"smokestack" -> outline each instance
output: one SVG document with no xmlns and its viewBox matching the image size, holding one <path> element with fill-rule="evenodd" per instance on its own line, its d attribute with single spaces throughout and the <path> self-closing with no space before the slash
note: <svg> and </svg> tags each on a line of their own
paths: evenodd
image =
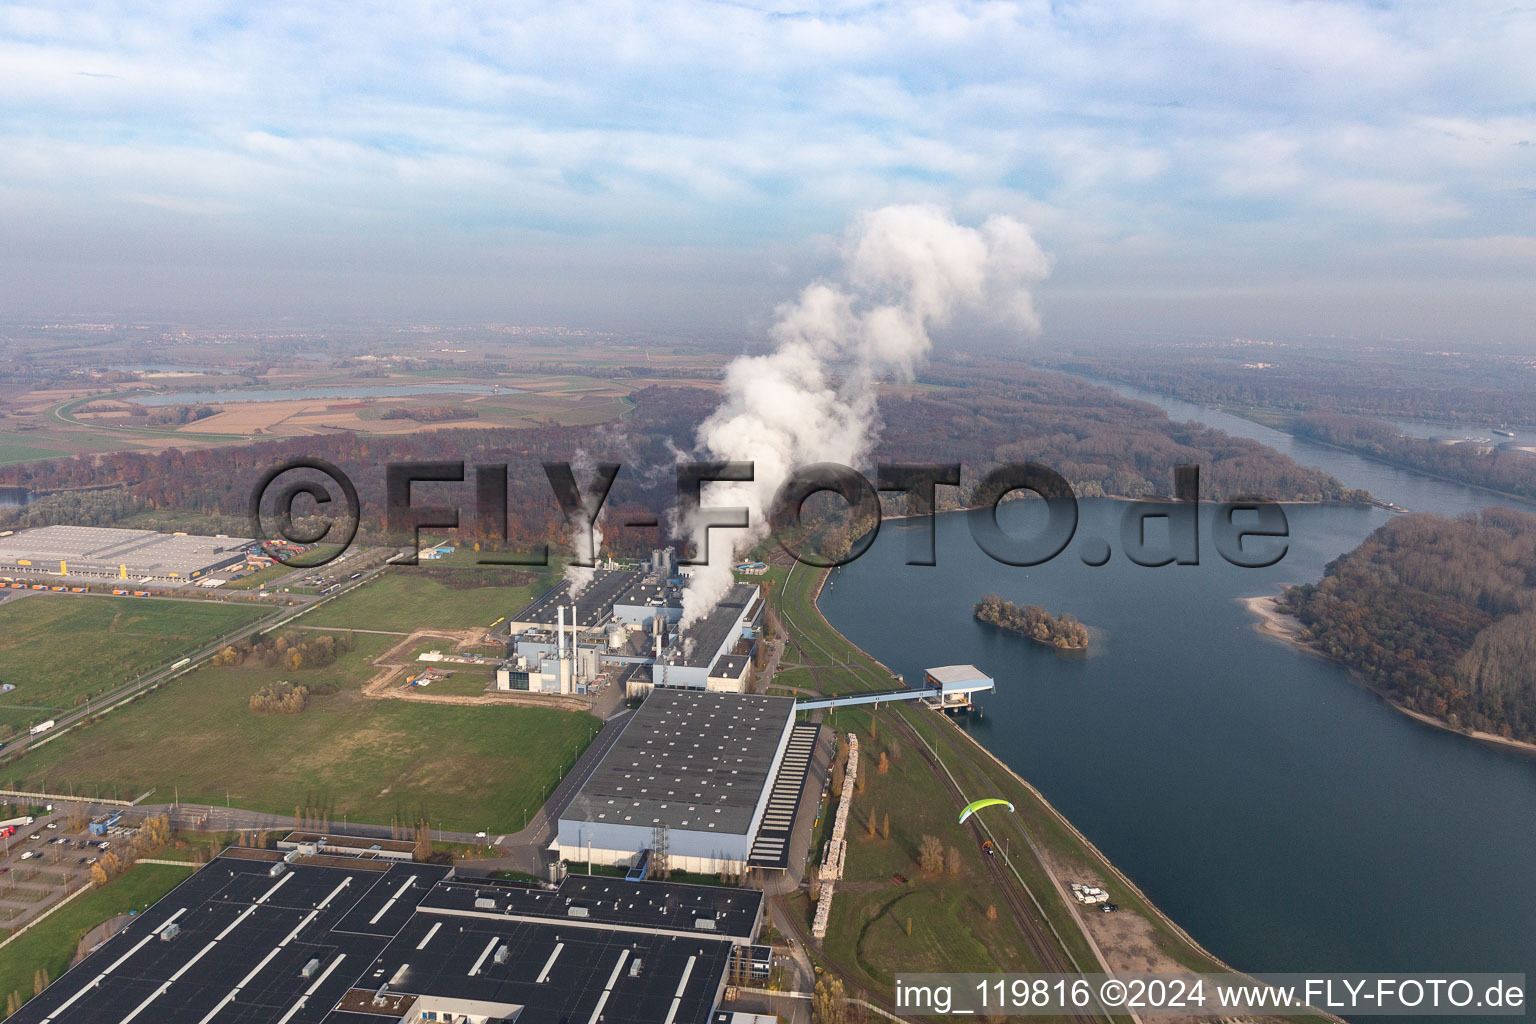
<svg viewBox="0 0 1536 1024">
<path fill-rule="evenodd" d="M 561 658 L 565 656 L 565 605 L 560 603 L 557 607 L 557 656 Z"/>
<path fill-rule="evenodd" d="M 576 646 L 576 626 L 577 610 L 574 601 L 571 606 L 570 615 L 570 631 L 568 649 L 570 656 L 574 659 L 577 653 Z"/>
</svg>

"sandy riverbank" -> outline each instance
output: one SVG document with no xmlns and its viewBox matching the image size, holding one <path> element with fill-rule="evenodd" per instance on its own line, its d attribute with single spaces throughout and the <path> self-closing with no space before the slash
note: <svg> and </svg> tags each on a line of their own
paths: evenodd
<svg viewBox="0 0 1536 1024">
<path fill-rule="evenodd" d="M 1278 595 L 1243 597 L 1237 600 L 1257 619 L 1253 627 L 1260 633 L 1292 644 L 1307 653 L 1320 657 L 1329 657 L 1300 638 L 1305 626 L 1300 621 L 1278 609 Z M 1456 728 L 1440 719 L 1402 706 L 1372 686 L 1358 673 L 1349 668 L 1349 675 L 1356 682 L 1380 696 L 1394 709 L 1422 723 L 1480 741 L 1536 755 L 1536 743 L 1511 739 L 1488 732 Z"/>
<path fill-rule="evenodd" d="M 1304 646 L 1299 636 L 1305 627 L 1298 619 L 1281 611 L 1278 606 L 1278 595 L 1245 597 L 1237 600 L 1259 620 L 1254 623 L 1254 628 L 1262 634 Z"/>
</svg>

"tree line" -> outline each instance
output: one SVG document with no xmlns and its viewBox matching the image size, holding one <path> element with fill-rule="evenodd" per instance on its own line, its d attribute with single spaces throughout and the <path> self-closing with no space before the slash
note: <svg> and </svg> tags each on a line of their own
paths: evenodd
<svg viewBox="0 0 1536 1024">
<path fill-rule="evenodd" d="M 1430 358 L 1416 346 L 1375 345 L 1354 352 L 1332 343 L 1269 344 L 1238 341 L 1212 344 L 1199 350 L 1182 340 L 1170 343 L 1102 344 L 1041 360 L 1048 365 L 1205 404 L 1273 409 L 1282 412 L 1315 411 L 1379 417 L 1399 417 L 1452 422 L 1484 421 L 1491 425 L 1536 425 L 1536 390 L 1529 387 L 1529 354 L 1514 350 L 1440 354 Z"/>
<path fill-rule="evenodd" d="M 1536 741 L 1536 516 L 1501 507 L 1453 519 L 1424 514 L 1402 515 L 1383 525 L 1354 550 L 1329 563 L 1321 582 L 1287 589 L 1279 605 L 1305 625 L 1304 639 L 1362 674 L 1369 684 L 1403 707 L 1442 720 L 1454 728 L 1485 731 L 1516 740 Z"/>
<path fill-rule="evenodd" d="M 940 508 L 964 505 L 984 473 L 1005 462 L 1042 462 L 1067 478 L 1080 497 L 1113 496 L 1136 498 L 1169 494 L 1175 465 L 1200 464 L 1202 499 L 1223 500 L 1259 496 L 1280 500 L 1362 500 L 1366 496 L 1261 444 L 1192 423 L 1174 423 L 1155 407 L 1122 399 L 1105 388 L 1001 359 L 935 365 L 924 376 L 925 389 L 897 388 L 881 397 L 882 435 L 871 462 L 961 462 L 964 472 L 962 489 L 939 488 Z M 29 507 L 0 511 L 5 528 L 48 522 L 103 526 L 115 515 L 134 514 L 141 523 L 192 512 L 223 532 L 249 536 L 247 508 L 253 486 L 267 470 L 301 456 L 318 456 L 342 468 L 357 485 L 362 511 L 360 542 L 394 542 L 385 532 L 385 463 L 442 460 L 446 438 L 437 433 L 378 435 L 341 433 L 184 450 L 109 452 L 0 467 L 0 482 L 48 492 L 114 485 L 110 491 L 45 498 Z M 472 484 L 417 484 L 418 505 L 458 503 L 464 510 L 461 532 L 480 538 L 488 545 L 521 552 L 568 534 L 540 463 L 573 460 L 578 451 L 623 465 L 606 505 L 605 547 L 623 554 L 644 553 L 659 541 L 655 528 L 625 526 L 628 518 L 665 511 L 676 503 L 675 452 L 691 450 L 696 426 L 712 411 L 718 396 L 701 388 L 655 386 L 637 391 L 621 432 L 609 424 L 568 426 L 546 422 L 527 427 L 470 426 L 454 429 L 452 448 L 471 464 L 507 464 L 510 516 L 504 540 L 496 537 L 497 525 L 476 520 Z M 836 547 L 859 535 L 859 523 L 829 538 Z M 886 511 L 903 511 L 896 496 L 886 496 Z"/>
<path fill-rule="evenodd" d="M 335 633 L 313 633 L 290 630 L 277 635 L 255 634 L 225 646 L 211 659 L 214 665 L 222 667 L 246 666 L 272 669 L 280 667 L 293 670 L 325 667 L 334 663 L 339 655 L 355 649 L 355 636 L 349 631 Z"/>
<path fill-rule="evenodd" d="M 1431 474 L 1521 497 L 1536 497 L 1536 455 L 1507 446 L 1466 442 L 1450 444 L 1406 436 L 1392 424 L 1368 418 L 1317 413 L 1294 417 L 1290 428 L 1298 436 L 1345 448 L 1363 455 Z"/>
</svg>

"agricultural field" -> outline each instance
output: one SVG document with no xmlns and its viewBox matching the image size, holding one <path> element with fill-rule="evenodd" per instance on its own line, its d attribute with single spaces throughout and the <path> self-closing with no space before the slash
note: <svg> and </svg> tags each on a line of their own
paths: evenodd
<svg viewBox="0 0 1536 1024">
<path fill-rule="evenodd" d="M 14 732 L 170 662 L 218 636 L 270 613 L 267 607 L 217 602 L 42 593 L 27 593 L 0 604 L 0 684 L 12 684 L 17 688 L 0 695 L 0 736 Z"/>
<path fill-rule="evenodd" d="M 39 447 L 22 442 L 21 436 L 0 434 L 0 465 L 58 457 L 69 453 L 64 450 Z"/>
<path fill-rule="evenodd" d="M 585 713 L 526 707 L 441 705 L 363 697 L 360 685 L 376 671 L 371 662 L 396 641 L 395 637 L 358 633 L 355 649 L 325 668 L 205 667 L 27 755 L 0 771 L 6 785 L 78 792 L 177 792 L 183 803 L 217 803 L 288 816 L 300 807 L 321 809 L 332 818 L 383 823 L 427 817 L 435 828 L 512 831 L 522 826 L 524 812 L 534 812 L 594 735 L 600 723 Z M 315 694 L 299 714 L 255 714 L 248 701 L 262 686 L 281 681 L 307 685 Z"/>
</svg>

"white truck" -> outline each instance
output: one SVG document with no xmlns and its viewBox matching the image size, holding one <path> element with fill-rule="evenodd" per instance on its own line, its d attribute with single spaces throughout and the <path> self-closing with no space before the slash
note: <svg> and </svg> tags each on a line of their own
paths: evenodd
<svg viewBox="0 0 1536 1024">
<path fill-rule="evenodd" d="M 53 728 L 56 724 L 55 720 L 50 719 L 32 726 L 29 730 L 29 734 L 35 736 L 46 732 Z"/>
</svg>

